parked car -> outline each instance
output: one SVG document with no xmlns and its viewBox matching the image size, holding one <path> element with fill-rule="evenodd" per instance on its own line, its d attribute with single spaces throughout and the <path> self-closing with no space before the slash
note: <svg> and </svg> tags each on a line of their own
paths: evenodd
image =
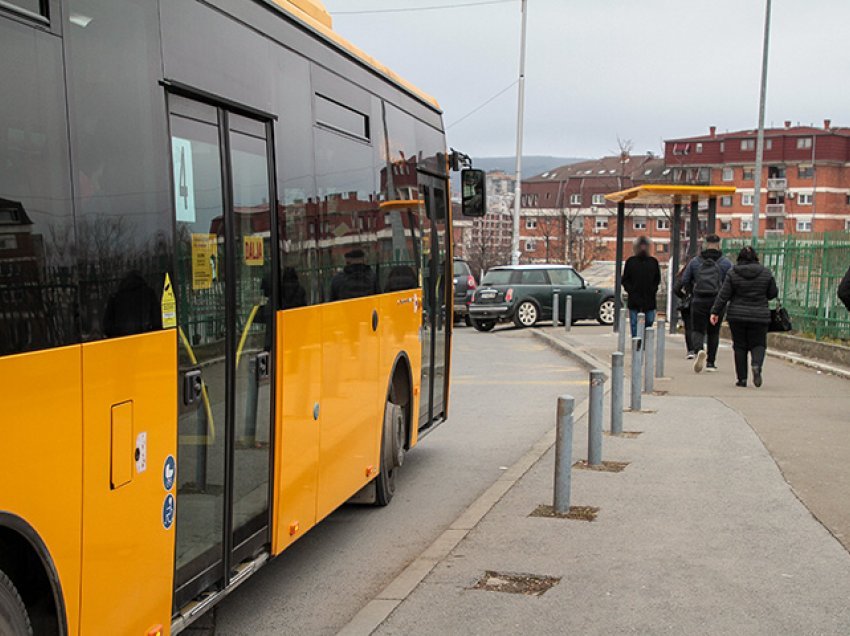
<svg viewBox="0 0 850 636">
<path fill-rule="evenodd" d="M 457 258 L 453 259 L 454 313 L 455 320 L 463 318 L 468 326 L 472 326 L 468 310 L 473 294 L 477 286 L 476 280 L 468 263 L 462 259 Z"/>
<path fill-rule="evenodd" d="M 553 295 L 557 291 L 559 295 L 559 321 L 564 322 L 566 297 L 572 295 L 572 321 L 595 319 L 603 325 L 612 325 L 614 320 L 614 289 L 591 286 L 570 266 L 560 265 L 497 266 L 486 273 L 469 306 L 469 313 L 474 327 L 480 331 L 491 331 L 498 322 L 513 321 L 517 327 L 530 327 L 542 320 L 551 320 Z"/>
</svg>

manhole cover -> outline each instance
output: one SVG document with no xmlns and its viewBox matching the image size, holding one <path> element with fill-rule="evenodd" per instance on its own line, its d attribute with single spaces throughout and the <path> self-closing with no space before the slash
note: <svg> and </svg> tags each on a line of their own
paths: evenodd
<svg viewBox="0 0 850 636">
<path fill-rule="evenodd" d="M 641 435 L 642 431 L 624 431 L 619 434 L 613 434 L 606 430 L 603 435 L 611 437 L 616 437 L 628 439 L 632 439 L 636 438 Z"/>
<path fill-rule="evenodd" d="M 559 582 L 562 578 L 521 573 L 508 573 L 492 571 L 486 571 L 476 584 L 469 589 L 476 589 L 534 596 L 540 596 Z"/>
<path fill-rule="evenodd" d="M 586 460 L 579 460 L 573 464 L 573 468 L 603 472 L 617 473 L 622 472 L 629 463 L 630 462 L 608 461 L 604 461 L 600 464 L 596 465 L 589 465 Z"/>
<path fill-rule="evenodd" d="M 600 508 L 589 506 L 570 506 L 569 511 L 564 514 L 556 512 L 552 505 L 540 505 L 528 516 L 535 517 L 540 517 L 566 519 L 588 521 L 594 521 L 598 514 Z"/>
</svg>

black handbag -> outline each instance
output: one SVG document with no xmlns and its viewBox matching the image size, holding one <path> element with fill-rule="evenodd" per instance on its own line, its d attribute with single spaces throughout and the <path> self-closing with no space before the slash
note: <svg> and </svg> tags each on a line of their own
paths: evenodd
<svg viewBox="0 0 850 636">
<path fill-rule="evenodd" d="M 779 302 L 776 308 L 770 310 L 770 322 L 768 326 L 768 332 L 790 332 L 793 328 L 792 323 L 789 315 L 786 309 Z"/>
</svg>

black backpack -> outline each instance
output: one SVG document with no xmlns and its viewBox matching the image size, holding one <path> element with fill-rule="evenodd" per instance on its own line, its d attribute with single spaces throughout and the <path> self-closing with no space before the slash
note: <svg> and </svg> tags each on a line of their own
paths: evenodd
<svg viewBox="0 0 850 636">
<path fill-rule="evenodd" d="M 718 263 L 714 259 L 708 258 L 702 258 L 695 275 L 695 279 L 693 287 L 693 295 L 696 297 L 715 297 L 720 292 L 722 281 L 722 271 Z"/>
</svg>

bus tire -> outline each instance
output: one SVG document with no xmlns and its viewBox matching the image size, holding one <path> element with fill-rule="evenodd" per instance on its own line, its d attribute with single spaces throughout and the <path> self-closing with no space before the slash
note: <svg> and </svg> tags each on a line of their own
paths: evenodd
<svg viewBox="0 0 850 636">
<path fill-rule="evenodd" d="M 16 587 L 4 572 L 0 570 L 0 634 L 14 636 L 32 636 L 33 633 L 28 613 Z"/>
<path fill-rule="evenodd" d="M 403 463 L 405 450 L 406 436 L 406 417 L 405 406 L 393 402 L 393 394 L 386 401 L 382 432 L 380 468 L 376 481 L 376 497 L 375 502 L 377 506 L 385 506 L 389 504 L 395 492 L 398 472 Z"/>
</svg>

